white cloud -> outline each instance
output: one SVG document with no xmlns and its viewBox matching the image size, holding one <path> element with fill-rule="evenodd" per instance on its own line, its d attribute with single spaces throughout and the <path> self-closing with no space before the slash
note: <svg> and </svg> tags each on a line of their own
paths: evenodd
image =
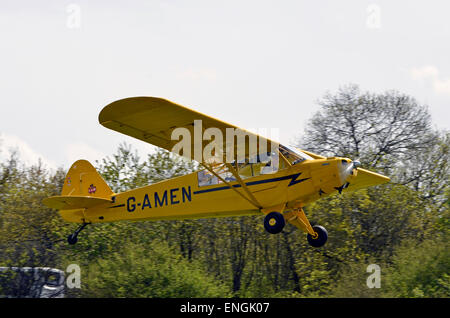
<svg viewBox="0 0 450 318">
<path fill-rule="evenodd" d="M 38 164 L 39 159 L 46 166 L 51 169 L 57 169 L 57 164 L 53 161 L 48 159 L 44 156 L 29 146 L 27 142 L 16 136 L 2 133 L 0 136 L 0 161 L 2 162 L 8 159 L 12 151 L 17 151 L 20 161 L 28 165 Z"/>
<path fill-rule="evenodd" d="M 420 81 L 424 84 L 427 83 L 431 83 L 433 89 L 436 93 L 441 94 L 450 94 L 450 78 L 442 78 L 439 71 L 436 66 L 431 65 L 427 65 L 427 66 L 411 68 L 410 73 L 413 80 Z"/>
<path fill-rule="evenodd" d="M 37 164 L 39 160 L 47 167 L 51 169 L 56 169 L 61 166 L 55 162 L 46 158 L 46 157 L 37 151 L 34 150 L 28 143 L 17 136 L 1 133 L 0 136 L 0 162 L 3 162 L 8 159 L 12 151 L 17 151 L 20 161 L 27 165 Z M 64 151 L 65 160 L 64 161 L 64 167 L 67 168 L 74 162 L 80 159 L 84 159 L 89 161 L 94 164 L 96 160 L 100 160 L 106 157 L 106 155 L 85 143 L 77 142 L 65 146 Z"/>
<path fill-rule="evenodd" d="M 436 92 L 446 94 L 450 94 L 450 79 L 447 79 L 443 80 L 438 80 L 433 83 L 434 88 Z"/>
<path fill-rule="evenodd" d="M 74 162 L 81 159 L 87 160 L 93 164 L 95 164 L 95 160 L 99 160 L 106 157 L 106 155 L 85 143 L 80 142 L 70 144 L 65 147 L 65 155 L 66 159 L 65 162 L 69 162 L 70 166 Z"/>
<path fill-rule="evenodd" d="M 439 73 L 438 69 L 434 66 L 429 65 L 427 66 L 419 67 L 415 67 L 411 69 L 411 75 L 414 80 L 421 80 L 431 78 L 437 78 L 439 74 Z"/>
</svg>

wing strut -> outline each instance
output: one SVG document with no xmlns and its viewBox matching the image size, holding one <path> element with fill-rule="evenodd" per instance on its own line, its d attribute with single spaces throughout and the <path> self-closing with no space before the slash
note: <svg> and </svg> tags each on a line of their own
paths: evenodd
<svg viewBox="0 0 450 318">
<path fill-rule="evenodd" d="M 225 164 L 228 169 L 233 175 L 234 176 L 245 191 L 251 200 L 255 202 L 257 207 L 261 209 L 262 207 L 254 196 L 250 191 L 247 186 L 243 181 L 242 179 L 233 167 L 229 163 L 225 163 Z"/>
<path fill-rule="evenodd" d="M 207 164 L 203 163 L 199 163 L 203 166 L 220 180 L 227 185 L 233 190 L 253 205 L 259 209 L 263 208 L 262 207 L 254 197 L 252 194 L 249 199 L 248 197 L 247 197 L 239 191 L 232 185 L 227 181 L 225 180 L 210 167 Z M 240 185 L 244 187 L 244 190 L 248 190 L 247 186 L 242 181 L 240 176 L 238 180 L 241 180 L 242 184 Z M 231 172 L 233 173 L 234 169 L 232 169 Z"/>
</svg>

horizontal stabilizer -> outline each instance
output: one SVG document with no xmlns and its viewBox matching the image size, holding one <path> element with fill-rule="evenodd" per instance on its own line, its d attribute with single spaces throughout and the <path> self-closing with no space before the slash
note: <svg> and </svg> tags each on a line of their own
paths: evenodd
<svg viewBox="0 0 450 318">
<path fill-rule="evenodd" d="M 42 202 L 47 206 L 54 209 L 61 210 L 83 209 L 87 209 L 102 204 L 111 203 L 111 200 L 103 198 L 94 197 L 86 196 L 54 196 L 44 199 Z"/>
</svg>

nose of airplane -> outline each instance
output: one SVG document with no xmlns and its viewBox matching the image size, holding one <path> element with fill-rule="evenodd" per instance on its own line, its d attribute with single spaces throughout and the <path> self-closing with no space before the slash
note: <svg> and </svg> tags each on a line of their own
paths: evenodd
<svg viewBox="0 0 450 318">
<path fill-rule="evenodd" d="M 361 162 L 357 160 L 353 161 L 349 159 L 345 158 L 343 158 L 340 163 L 339 168 L 340 173 L 340 177 L 342 184 L 349 182 L 349 181 L 352 177 L 356 177 L 357 173 L 357 168 L 361 166 Z"/>
</svg>

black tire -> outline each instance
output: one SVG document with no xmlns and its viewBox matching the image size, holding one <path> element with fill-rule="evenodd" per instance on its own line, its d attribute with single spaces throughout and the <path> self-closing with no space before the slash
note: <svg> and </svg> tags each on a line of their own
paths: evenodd
<svg viewBox="0 0 450 318">
<path fill-rule="evenodd" d="M 271 233 L 272 234 L 276 234 L 280 233 L 283 229 L 285 225 L 285 221 L 284 217 L 281 213 L 277 212 L 271 212 L 265 216 L 264 222 L 264 226 L 267 232 Z"/>
<path fill-rule="evenodd" d="M 70 245 L 72 245 L 76 244 L 78 240 L 77 236 L 73 235 L 75 234 L 71 234 L 69 235 L 67 240 Z"/>
<path fill-rule="evenodd" d="M 313 230 L 318 234 L 316 238 L 309 234 L 307 234 L 307 239 L 310 245 L 317 248 L 320 247 L 322 247 L 326 242 L 328 238 L 328 234 L 326 229 L 322 226 L 318 225 L 314 226 L 313 225 Z"/>
</svg>

